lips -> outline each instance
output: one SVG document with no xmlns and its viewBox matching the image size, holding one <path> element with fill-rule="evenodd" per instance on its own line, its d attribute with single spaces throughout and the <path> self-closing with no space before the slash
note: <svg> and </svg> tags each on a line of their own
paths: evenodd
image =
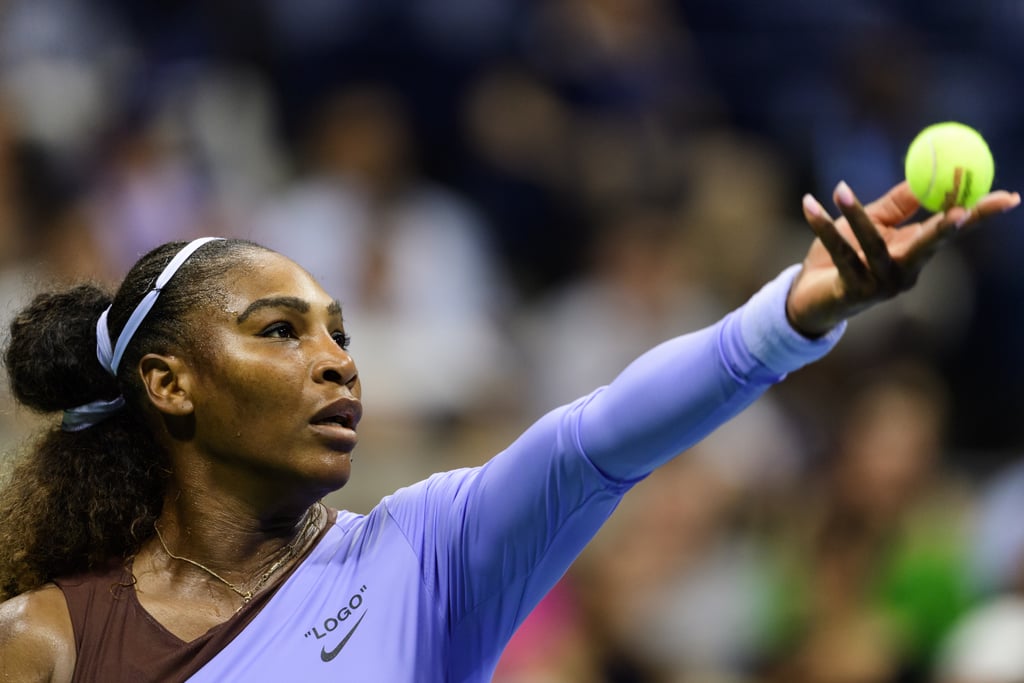
<svg viewBox="0 0 1024 683">
<path fill-rule="evenodd" d="M 313 425 L 330 427 L 335 426 L 354 431 L 361 418 L 362 412 L 361 402 L 357 399 L 349 397 L 345 397 L 332 402 L 320 409 L 309 421 Z"/>
<path fill-rule="evenodd" d="M 351 453 L 356 446 L 358 439 L 356 428 L 361 417 L 362 409 L 360 401 L 353 397 L 343 397 L 325 405 L 311 417 L 309 424 L 312 431 L 323 444 L 333 451 Z"/>
</svg>

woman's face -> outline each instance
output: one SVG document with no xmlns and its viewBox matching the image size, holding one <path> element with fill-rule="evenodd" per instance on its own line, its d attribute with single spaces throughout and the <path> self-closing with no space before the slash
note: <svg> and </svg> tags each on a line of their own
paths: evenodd
<svg viewBox="0 0 1024 683">
<path fill-rule="evenodd" d="M 324 489 L 321 494 L 342 487 L 349 478 L 351 453 L 357 443 L 356 427 L 361 415 L 361 391 L 355 365 L 348 351 L 340 307 L 303 269 L 285 257 L 270 251 L 257 253 L 248 264 L 225 273 L 226 293 L 223 304 L 202 312 L 194 323 L 205 350 L 198 361 L 191 364 L 191 393 L 195 422 L 194 445 L 210 466 L 226 465 L 232 477 L 252 477 L 251 482 L 299 482 L 304 487 Z M 243 486 L 243 479 L 231 481 Z"/>
</svg>

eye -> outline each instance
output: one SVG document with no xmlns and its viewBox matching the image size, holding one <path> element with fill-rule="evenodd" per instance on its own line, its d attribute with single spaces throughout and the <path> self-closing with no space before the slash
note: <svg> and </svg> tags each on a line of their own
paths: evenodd
<svg viewBox="0 0 1024 683">
<path fill-rule="evenodd" d="M 259 335 L 267 338 L 286 339 L 293 339 L 297 337 L 293 327 L 290 323 L 281 321 L 274 323 L 265 328 Z"/>
<path fill-rule="evenodd" d="M 347 334 L 343 332 L 336 332 L 331 335 L 340 348 L 344 350 L 348 349 L 351 342 L 351 337 Z"/>
</svg>

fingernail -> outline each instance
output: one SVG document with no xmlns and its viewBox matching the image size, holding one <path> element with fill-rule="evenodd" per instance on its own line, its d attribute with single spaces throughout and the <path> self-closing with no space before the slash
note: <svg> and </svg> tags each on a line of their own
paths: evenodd
<svg viewBox="0 0 1024 683">
<path fill-rule="evenodd" d="M 965 210 L 959 218 L 954 220 L 954 226 L 958 229 L 962 227 L 969 219 L 971 215 L 971 212 Z"/>
<path fill-rule="evenodd" d="M 819 217 L 823 216 L 823 209 L 814 197 L 810 193 L 803 195 L 803 206 L 805 210 L 808 213 L 814 216 Z"/>
<path fill-rule="evenodd" d="M 846 183 L 845 181 L 840 181 L 837 187 L 836 192 L 839 203 L 845 206 L 853 206 L 855 203 L 855 199 L 852 191 Z"/>
</svg>

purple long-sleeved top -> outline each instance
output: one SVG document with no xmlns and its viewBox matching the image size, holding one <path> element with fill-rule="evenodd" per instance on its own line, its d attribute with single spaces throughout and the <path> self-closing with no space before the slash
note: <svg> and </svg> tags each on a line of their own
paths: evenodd
<svg viewBox="0 0 1024 683">
<path fill-rule="evenodd" d="M 821 339 L 809 340 L 796 333 L 785 320 L 785 297 L 798 267 L 792 267 L 716 325 L 668 341 L 639 357 L 609 385 L 545 415 L 505 450 L 480 467 L 440 473 L 387 497 L 366 516 L 341 512 L 331 530 L 243 632 L 189 680 L 196 682 L 299 680 L 312 683 L 330 681 L 475 683 L 489 680 L 503 648 L 519 624 L 563 574 L 634 483 L 738 413 L 789 372 L 825 354 L 840 338 L 842 325 Z"/>
</svg>

